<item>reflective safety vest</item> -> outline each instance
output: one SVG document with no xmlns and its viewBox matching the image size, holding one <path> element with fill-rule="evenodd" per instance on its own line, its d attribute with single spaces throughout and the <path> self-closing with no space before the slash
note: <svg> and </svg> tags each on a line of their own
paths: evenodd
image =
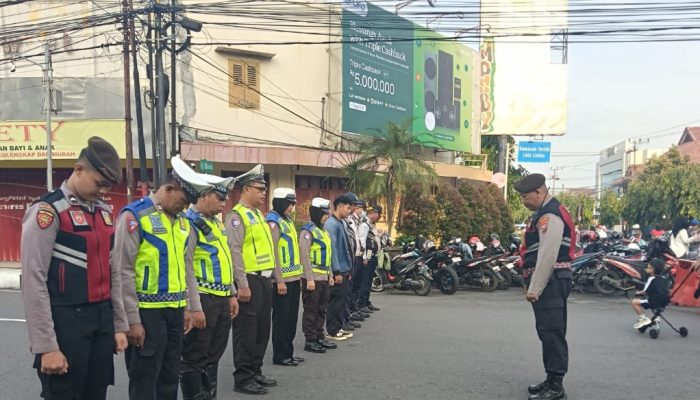
<svg viewBox="0 0 700 400">
<path fill-rule="evenodd" d="M 186 306 L 186 291 L 185 254 L 189 233 L 191 228 L 189 221 L 182 212 L 171 222 L 169 216 L 158 210 L 152 200 L 147 197 L 127 205 L 122 212 L 127 210 L 136 215 L 141 235 L 141 240 L 138 253 L 135 260 L 135 286 L 140 308 L 177 308 Z"/>
<path fill-rule="evenodd" d="M 110 254 L 113 244 L 113 223 L 110 207 L 101 202 L 97 202 L 92 212 L 85 208 L 73 197 L 67 198 L 60 188 L 41 197 L 39 201 L 48 203 L 52 208 L 59 221 L 59 230 L 55 239 L 46 282 L 51 306 L 71 306 L 92 303 L 97 303 L 111 299 L 111 279 Z M 22 240 L 33 240 L 30 236 Z"/>
<path fill-rule="evenodd" d="M 194 270 L 200 292 L 225 297 L 230 296 L 233 279 L 232 268 L 232 260 L 224 226 L 216 217 L 208 218 L 191 208 L 186 213 L 187 218 L 191 221 L 192 227 L 197 233 L 197 243 L 194 253 L 193 262 Z"/>
<path fill-rule="evenodd" d="M 270 230 L 262 214 L 256 209 L 252 210 L 240 204 L 238 204 L 232 209 L 239 214 L 245 229 L 245 235 L 243 245 L 241 250 L 243 258 L 246 273 L 251 273 L 274 269 L 275 264 L 273 248 L 273 242 Z"/>
<path fill-rule="evenodd" d="M 331 241 L 329 234 L 325 230 L 318 227 L 313 222 L 309 222 L 301 228 L 311 233 L 312 237 L 312 242 L 310 250 L 310 258 L 312 265 L 312 272 L 320 274 L 326 274 L 330 271 L 331 265 L 331 258 L 332 254 Z"/>
<path fill-rule="evenodd" d="M 279 260 L 277 260 L 280 266 L 283 279 L 299 276 L 303 274 L 299 253 L 298 234 L 293 223 L 281 216 L 277 212 L 273 211 L 267 214 L 266 219 L 269 222 L 273 222 L 278 225 L 280 232 L 280 238 L 278 242 L 278 254 Z"/>
</svg>

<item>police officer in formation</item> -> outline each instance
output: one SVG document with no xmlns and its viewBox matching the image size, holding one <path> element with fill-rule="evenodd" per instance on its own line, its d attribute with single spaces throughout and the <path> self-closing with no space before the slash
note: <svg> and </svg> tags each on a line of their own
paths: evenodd
<svg viewBox="0 0 700 400">
<path fill-rule="evenodd" d="M 239 315 L 233 320 L 232 335 L 234 369 L 234 391 L 249 394 L 266 394 L 269 387 L 276 386 L 278 382 L 264 376 L 262 372 L 263 360 L 270 336 L 271 324 L 272 290 L 271 278 L 275 265 L 273 238 L 268 224 L 259 208 L 265 204 L 267 188 L 262 165 L 258 165 L 248 173 L 237 178 L 237 184 L 241 191 L 240 201 L 227 216 L 225 226 L 228 231 L 228 241 L 233 261 L 235 283 L 238 291 Z"/>
<path fill-rule="evenodd" d="M 41 398 L 58 400 L 85 399 L 97 400 L 106 398 L 107 386 L 114 384 L 113 352 L 121 353 L 127 346 L 125 333 L 128 329 L 123 305 L 118 264 L 110 264 L 110 254 L 114 232 L 111 208 L 99 199 L 122 180 L 119 155 L 107 141 L 93 136 L 81 152 L 71 175 L 58 189 L 44 195 L 26 211 L 22 224 L 21 258 L 22 274 L 22 290 L 31 352 L 35 355 L 34 365 L 41 383 Z"/>
<path fill-rule="evenodd" d="M 544 176 L 540 174 L 530 174 L 514 185 L 520 194 L 523 204 L 534 213 L 532 220 L 525 233 L 524 250 L 524 274 L 528 274 L 526 298 L 533 306 L 538 336 L 542 343 L 543 361 L 547 377 L 543 382 L 529 387 L 530 400 L 558 400 L 567 398 L 563 385 L 563 379 L 568 370 L 568 347 L 566 339 L 567 313 L 567 301 L 571 287 L 571 262 L 574 257 L 576 238 L 574 224 L 567 209 L 548 193 Z"/>
<path fill-rule="evenodd" d="M 357 274 L 356 285 L 360 280 L 359 288 L 356 292 L 354 298 L 356 305 L 356 309 L 361 312 L 370 313 L 381 310 L 372 304 L 370 300 L 371 287 L 373 278 L 378 264 L 378 255 L 382 248 L 380 237 L 382 236 L 375 225 L 382 213 L 382 207 L 378 205 L 370 205 L 367 209 L 366 217 L 362 219 L 358 234 L 361 243 L 364 243 L 364 249 L 360 268 L 361 274 Z"/>
<path fill-rule="evenodd" d="M 289 188 L 279 188 L 274 190 L 272 201 L 272 210 L 267 214 L 266 219 L 269 225 L 275 249 L 276 268 L 273 274 L 274 283 L 273 298 L 272 329 L 273 363 L 278 365 L 289 366 L 295 366 L 304 361 L 302 357 L 295 356 L 293 342 L 296 332 L 298 319 L 300 296 L 300 279 L 303 272 L 301 263 L 298 236 L 293 218 L 296 202 L 296 195 L 294 190 Z"/>
<path fill-rule="evenodd" d="M 309 208 L 310 219 L 298 234 L 292 219 L 297 197 L 293 189 L 279 188 L 273 194 L 273 210 L 264 218 L 259 209 L 265 202 L 267 190 L 262 164 L 236 179 L 196 173 L 177 156 L 171 159 L 173 171 L 153 194 L 125 206 L 114 225 L 110 207 L 98 199 L 122 180 L 119 156 L 109 143 L 94 136 L 80 155 L 70 178 L 59 189 L 45 195 L 27 211 L 23 222 L 22 259 L 24 301 L 31 348 L 42 387 L 42 397 L 49 399 L 105 399 L 107 387 L 113 383 L 113 352 L 124 352 L 129 382 L 129 399 L 176 400 L 179 384 L 185 400 L 217 399 L 218 364 L 232 330 L 235 391 L 250 394 L 263 394 L 278 382 L 262 375 L 263 359 L 273 326 L 273 363 L 293 367 L 304 359 L 293 354 L 300 295 L 304 304 L 302 327 L 306 341 L 304 349 L 318 354 L 338 347 L 327 338 L 342 341 L 353 335 L 343 330 L 354 254 L 360 248 L 363 267 L 371 266 L 376 250 L 373 224 L 382 208 L 371 208 L 366 228 L 353 218 L 353 226 L 345 225 L 354 205 L 361 204 L 351 192 L 334 200 L 334 214 L 329 224 L 330 200 L 314 197 Z M 218 217 L 234 184 L 241 189 L 240 202 L 228 214 L 224 224 Z M 360 295 L 362 308 L 369 307 L 368 296 Z M 324 335 L 326 323 L 329 335 Z"/>
<path fill-rule="evenodd" d="M 325 353 L 327 349 L 336 349 L 337 345 L 327 340 L 324 334 L 326 318 L 326 313 L 330 296 L 330 288 L 335 283 L 331 269 L 332 248 L 330 235 L 322 228 L 329 217 L 330 201 L 322 198 L 313 198 L 309 208 L 310 221 L 303 226 L 299 235 L 300 260 L 303 266 L 303 278 L 301 279 L 303 308 L 302 329 L 305 339 L 305 350 L 314 353 Z"/>
<path fill-rule="evenodd" d="M 205 328 L 205 318 L 201 308 L 192 262 L 197 237 L 183 211 L 189 203 L 197 202 L 199 195 L 212 188 L 184 163 L 177 155 L 171 159 L 173 171 L 154 193 L 130 204 L 124 208 L 117 222 L 115 236 L 114 263 L 122 268 L 122 285 L 125 309 L 129 325 L 127 336 L 130 345 L 126 352 L 125 358 L 129 380 L 129 398 L 133 400 L 177 399 L 183 336 L 194 328 Z"/>
<path fill-rule="evenodd" d="M 180 376 L 180 382 L 184 400 L 217 399 L 218 363 L 227 346 L 232 319 L 238 314 L 238 304 L 233 283 L 233 265 L 225 229 L 218 215 L 223 212 L 233 178 L 226 179 L 210 175 L 199 174 L 201 178 L 214 187 L 205 191 L 186 213 L 188 218 L 197 237 L 194 253 L 193 265 L 201 304 L 206 320 L 206 326 L 202 329 L 192 329 L 184 338 Z"/>
</svg>

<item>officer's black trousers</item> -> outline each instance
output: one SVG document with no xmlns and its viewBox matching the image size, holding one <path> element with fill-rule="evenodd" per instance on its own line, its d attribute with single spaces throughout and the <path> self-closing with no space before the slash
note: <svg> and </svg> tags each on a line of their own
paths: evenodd
<svg viewBox="0 0 700 400">
<path fill-rule="evenodd" d="M 343 282 L 339 284 L 337 283 L 330 288 L 330 297 L 327 312 L 326 327 L 328 332 L 331 336 L 336 335 L 343 326 L 343 313 L 347 311 L 348 291 L 348 280 L 347 282 L 348 274 L 343 277 Z"/>
<path fill-rule="evenodd" d="M 139 348 L 130 345 L 125 352 L 126 367 L 129 378 L 129 399 L 134 400 L 177 400 L 184 325 L 184 307 L 182 308 L 163 308 L 149 309 L 141 308 L 139 312 L 145 335 L 144 345 Z"/>
<path fill-rule="evenodd" d="M 192 329 L 184 338 L 183 345 L 181 373 L 195 372 L 204 372 L 209 365 L 217 364 L 225 351 L 228 342 L 231 325 L 229 298 L 200 292 L 200 299 L 206 319 L 206 329 Z"/>
<path fill-rule="evenodd" d="M 285 295 L 277 295 L 276 286 L 273 295 L 272 328 L 273 362 L 280 362 L 293 356 L 294 352 L 293 341 L 296 335 L 300 300 L 300 280 L 286 283 L 287 291 Z"/>
<path fill-rule="evenodd" d="M 357 302 L 359 308 L 366 307 L 371 304 L 370 299 L 371 290 L 372 282 L 377 266 L 378 262 L 376 257 L 372 257 L 368 262 L 366 267 L 365 276 L 362 283 L 362 288 L 359 293 L 359 297 Z"/>
<path fill-rule="evenodd" d="M 239 302 L 240 308 L 238 316 L 233 320 L 232 329 L 233 360 L 235 369 L 233 374 L 236 385 L 244 385 L 252 382 L 255 375 L 262 375 L 263 358 L 265 354 L 270 337 L 271 323 L 272 288 L 270 279 L 252 274 L 247 275 L 249 287 L 251 291 L 251 299 L 247 303 Z"/>
<path fill-rule="evenodd" d="M 302 299 L 304 307 L 302 322 L 302 330 L 307 341 L 311 341 L 324 339 L 324 334 L 326 318 L 326 314 L 329 301 L 330 291 L 330 287 L 328 281 L 315 281 L 315 291 L 310 291 L 306 289 L 306 280 L 302 279 L 301 283 L 302 287 Z"/>
<path fill-rule="evenodd" d="M 538 301 L 533 304 L 537 332 L 542 345 L 543 362 L 547 375 L 564 376 L 568 370 L 568 345 L 566 340 L 567 318 L 567 301 L 571 287 L 571 279 L 556 278 L 556 271 L 542 293 Z"/>
<path fill-rule="evenodd" d="M 41 355 L 36 355 L 34 366 L 37 370 L 42 387 L 41 398 L 54 400 L 93 399 L 98 400 L 106 398 L 107 387 L 114 383 L 113 357 L 114 347 L 114 330 L 112 306 L 110 300 L 96 304 L 92 304 L 70 307 L 52 307 L 52 314 L 53 322 L 59 348 L 66 358 L 69 364 L 68 373 L 61 375 L 46 375 L 41 373 Z"/>
</svg>

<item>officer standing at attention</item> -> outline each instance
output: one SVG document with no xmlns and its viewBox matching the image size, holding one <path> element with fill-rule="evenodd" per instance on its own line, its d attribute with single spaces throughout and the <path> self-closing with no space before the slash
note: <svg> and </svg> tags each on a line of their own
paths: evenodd
<svg viewBox="0 0 700 400">
<path fill-rule="evenodd" d="M 129 378 L 129 399 L 134 400 L 177 400 L 183 336 L 193 328 L 205 328 L 205 317 L 201 309 L 196 280 L 192 266 L 192 256 L 198 239 L 183 211 L 188 204 L 197 201 L 202 192 L 212 187 L 194 172 L 176 155 L 170 160 L 174 171 L 165 179 L 156 192 L 125 207 L 118 219 L 115 233 L 114 262 L 122 267 L 122 286 L 124 297 L 124 304 L 129 324 L 128 338 L 130 345 L 125 354 L 126 367 Z"/>
<path fill-rule="evenodd" d="M 97 400 L 106 398 L 107 386 L 114 384 L 113 353 L 123 351 L 127 345 L 125 333 L 128 329 L 122 301 L 119 264 L 110 264 L 110 254 L 114 232 L 111 208 L 100 200 L 113 186 L 121 182 L 121 168 L 118 153 L 109 143 L 98 137 L 92 137 L 81 152 L 70 177 L 58 189 L 44 195 L 26 211 L 22 224 L 21 257 L 23 298 L 31 352 L 35 355 L 34 367 L 37 371 L 42 387 L 41 398 L 60 400 L 84 399 Z"/>
<path fill-rule="evenodd" d="M 259 164 L 247 173 L 236 178 L 237 186 L 241 188 L 240 201 L 227 216 L 225 226 L 228 232 L 228 242 L 233 260 L 235 283 L 238 290 L 239 314 L 232 322 L 232 337 L 234 369 L 234 391 L 247 394 L 267 394 L 267 388 L 277 385 L 276 380 L 265 377 L 262 373 L 263 360 L 270 337 L 271 323 L 272 287 L 270 278 L 275 267 L 274 248 L 272 236 L 269 227 L 259 209 L 265 203 L 267 188 L 264 176 L 263 166 Z"/>
<path fill-rule="evenodd" d="M 266 219 L 269 225 L 275 249 L 276 266 L 273 275 L 275 286 L 273 293 L 272 330 L 273 364 L 288 366 L 295 366 L 304 361 L 302 357 L 294 356 L 293 340 L 296 334 L 299 310 L 300 294 L 300 278 L 303 273 L 302 269 L 297 233 L 292 215 L 296 202 L 296 195 L 294 189 L 284 188 L 274 189 L 272 202 L 273 210 L 267 214 Z"/>
<path fill-rule="evenodd" d="M 531 394 L 529 400 L 558 400 L 567 398 L 563 385 L 563 379 L 568 369 L 568 347 L 566 339 L 567 313 L 567 301 L 571 287 L 571 262 L 574 257 L 576 239 L 573 220 L 565 207 L 549 194 L 543 174 L 530 174 L 514 185 L 519 194 L 525 207 L 534 212 L 531 222 L 526 231 L 522 251 L 524 273 L 529 284 L 525 297 L 532 305 L 534 311 L 537 332 L 542 344 L 543 360 L 547 376 L 546 380 L 536 385 L 531 385 L 528 389 Z"/>
<path fill-rule="evenodd" d="M 334 283 L 333 275 L 331 269 L 331 261 L 332 253 L 330 237 L 323 227 L 329 216 L 330 206 L 330 201 L 322 198 L 313 198 L 309 210 L 310 221 L 303 226 L 299 236 L 300 260 L 303 265 L 304 275 L 301 282 L 302 286 L 302 298 L 304 306 L 302 322 L 302 330 L 305 336 L 305 351 L 317 353 L 325 353 L 326 349 L 337 349 L 337 344 L 327 341 L 324 335 L 326 315 L 330 294 L 330 288 Z"/>
<path fill-rule="evenodd" d="M 233 178 L 223 178 L 211 175 L 199 174 L 202 179 L 213 186 L 199 197 L 196 204 L 191 205 L 186 214 L 197 236 L 197 243 L 194 253 L 193 265 L 199 291 L 200 300 L 206 319 L 206 327 L 202 329 L 194 329 L 184 336 L 180 381 L 184 400 L 215 400 L 217 396 L 218 364 L 227 346 L 232 319 L 238 314 L 238 306 L 235 289 L 233 285 L 233 266 L 225 229 L 217 215 L 223 212 Z"/>
<path fill-rule="evenodd" d="M 367 209 L 367 216 L 362 220 L 359 231 L 359 236 L 361 243 L 364 243 L 364 251 L 362 257 L 364 275 L 360 279 L 362 284 L 357 296 L 357 307 L 359 311 L 369 313 L 381 310 L 370 302 L 370 297 L 372 282 L 378 263 L 378 255 L 382 248 L 381 244 L 380 235 L 375 224 L 379 219 L 383 210 L 381 206 L 377 205 L 370 205 Z"/>
</svg>

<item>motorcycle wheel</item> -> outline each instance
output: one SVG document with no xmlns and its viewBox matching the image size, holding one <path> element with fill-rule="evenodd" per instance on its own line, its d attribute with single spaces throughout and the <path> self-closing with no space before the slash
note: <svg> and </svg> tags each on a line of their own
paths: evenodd
<svg viewBox="0 0 700 400">
<path fill-rule="evenodd" d="M 419 276 L 414 280 L 421 282 L 421 288 L 412 289 L 417 295 L 422 296 L 426 296 L 430 293 L 432 288 L 431 284 L 429 280 L 423 276 Z"/>
<path fill-rule="evenodd" d="M 379 272 L 380 271 L 375 271 L 375 273 L 373 277 L 372 276 L 371 287 L 371 291 L 374 292 L 381 292 L 385 290 L 383 283 L 383 280 Z"/>
<path fill-rule="evenodd" d="M 501 269 L 500 273 L 503 278 L 504 278 L 502 282 L 498 282 L 497 289 L 502 290 L 506 290 L 510 288 L 512 286 L 513 282 L 513 278 L 511 273 L 506 267 L 505 269 Z"/>
<path fill-rule="evenodd" d="M 596 276 L 594 282 L 594 286 L 598 293 L 608 296 L 612 296 L 618 292 L 618 288 L 604 281 L 604 278 L 608 277 L 607 278 L 619 281 L 621 278 L 618 272 L 611 270 L 607 270 L 603 269 Z"/>
<path fill-rule="evenodd" d="M 455 293 L 458 287 L 459 278 L 456 272 L 450 266 L 446 266 L 437 271 L 436 276 L 436 282 L 437 286 L 441 293 L 450 295 Z"/>
<path fill-rule="evenodd" d="M 482 272 L 483 276 L 481 284 L 482 284 L 481 290 L 487 292 L 491 292 L 495 290 L 498 286 L 498 279 L 495 273 L 491 268 L 486 267 L 482 268 Z"/>
</svg>

